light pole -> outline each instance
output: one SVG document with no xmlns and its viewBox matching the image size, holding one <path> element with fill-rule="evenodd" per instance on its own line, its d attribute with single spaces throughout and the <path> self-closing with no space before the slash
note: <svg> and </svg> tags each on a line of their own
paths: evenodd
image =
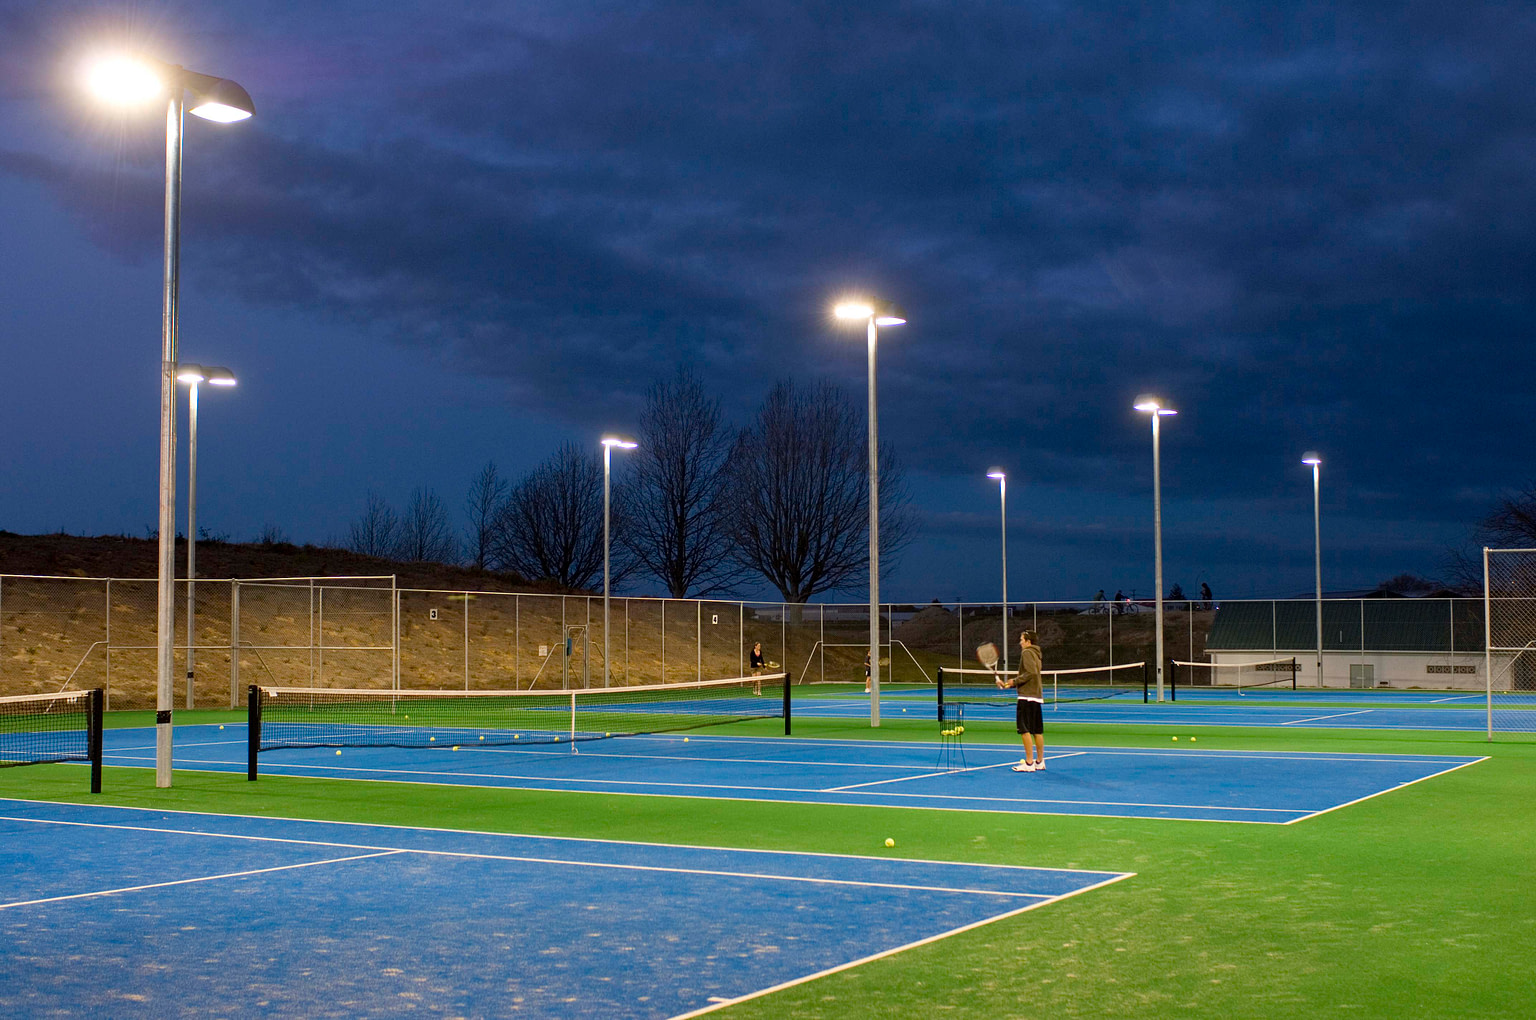
<svg viewBox="0 0 1536 1020">
<path fill-rule="evenodd" d="M 1136 410 L 1150 414 L 1152 423 L 1153 462 L 1154 472 L 1154 526 L 1156 599 L 1155 604 L 1156 648 L 1156 700 L 1160 703 L 1164 701 L 1164 609 L 1162 555 L 1160 480 L 1160 417 L 1177 414 L 1176 410 L 1166 407 L 1160 399 L 1147 393 L 1137 397 L 1134 406 Z"/>
<path fill-rule="evenodd" d="M 1009 671 L 1009 645 L 1007 624 L 1008 616 L 1007 583 L 1006 516 L 1006 473 L 1001 467 L 995 467 L 988 470 L 987 477 L 997 480 L 1000 486 L 1001 516 L 1002 584 L 1002 667 L 1004 675 Z"/>
<path fill-rule="evenodd" d="M 1321 459 L 1320 454 L 1314 451 L 1308 451 L 1303 455 L 1302 463 L 1312 468 L 1314 500 L 1315 593 L 1316 619 L 1317 687 L 1324 687 L 1323 670 L 1322 588 L 1321 580 L 1320 535 L 1320 471 Z"/>
<path fill-rule="evenodd" d="M 608 688 L 610 681 L 610 532 L 610 496 L 611 452 L 615 447 L 626 450 L 633 450 L 639 444 L 627 437 L 609 434 L 602 437 L 604 464 L 603 507 L 604 551 L 603 616 L 604 632 L 603 655 L 603 686 Z"/>
<path fill-rule="evenodd" d="M 899 326 L 907 321 L 904 312 L 890 303 L 865 299 L 849 299 L 838 303 L 833 310 L 838 319 L 866 322 L 868 353 L 868 387 L 869 561 L 870 687 L 870 719 L 872 728 L 880 725 L 879 700 L 879 643 L 878 430 L 876 386 L 876 356 L 879 326 Z"/>
<path fill-rule="evenodd" d="M 93 62 L 86 71 L 86 85 L 98 99 L 120 105 L 132 105 L 167 96 L 164 221 L 163 297 L 160 420 L 157 613 L 156 786 L 163 789 L 171 786 L 174 643 L 175 436 L 174 375 L 178 354 L 179 236 L 183 118 L 188 92 L 194 97 L 190 112 L 204 119 L 227 124 L 252 116 L 255 107 L 246 91 L 234 82 L 153 60 L 116 57 Z"/>
<path fill-rule="evenodd" d="M 199 394 L 199 384 L 206 382 L 211 386 L 230 387 L 236 386 L 236 377 L 227 367 L 205 367 L 194 364 L 181 364 L 177 372 L 177 379 L 189 385 L 189 470 L 188 481 L 187 620 L 186 684 L 185 707 L 190 710 L 194 704 L 195 641 L 196 515 L 197 454 Z"/>
</svg>

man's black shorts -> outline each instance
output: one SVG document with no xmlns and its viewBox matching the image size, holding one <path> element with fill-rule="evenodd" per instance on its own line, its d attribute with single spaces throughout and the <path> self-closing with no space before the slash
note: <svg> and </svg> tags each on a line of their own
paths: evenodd
<svg viewBox="0 0 1536 1020">
<path fill-rule="evenodd" d="M 1017 701 L 1016 716 L 1017 732 L 1021 734 L 1043 734 L 1042 703 L 1020 699 Z"/>
</svg>

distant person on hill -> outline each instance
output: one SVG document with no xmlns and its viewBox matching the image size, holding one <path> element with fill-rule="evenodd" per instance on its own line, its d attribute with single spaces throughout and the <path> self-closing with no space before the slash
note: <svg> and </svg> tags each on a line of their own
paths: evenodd
<svg viewBox="0 0 1536 1020">
<path fill-rule="evenodd" d="M 1018 772 L 1045 771 L 1043 728 L 1043 685 L 1041 669 L 1042 657 L 1035 631 L 1025 630 L 1020 634 L 1019 643 L 1020 648 L 1017 673 L 1010 678 L 1002 675 L 996 682 L 999 689 L 1016 688 L 1016 727 L 1024 746 L 1025 758 L 1011 770 Z"/>
<path fill-rule="evenodd" d="M 1200 596 L 1203 604 L 1202 609 L 1207 610 L 1213 609 L 1213 593 L 1208 583 L 1202 582 L 1200 588 Z"/>
<path fill-rule="evenodd" d="M 1123 612 L 1123 605 L 1127 601 L 1122 589 L 1117 589 L 1114 598 L 1114 602 L 1117 608 L 1113 610 L 1117 614 Z"/>
</svg>

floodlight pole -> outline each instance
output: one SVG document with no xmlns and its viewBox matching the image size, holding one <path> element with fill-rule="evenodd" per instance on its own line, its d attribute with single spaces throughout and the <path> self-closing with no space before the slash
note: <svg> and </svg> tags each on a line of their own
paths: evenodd
<svg viewBox="0 0 1536 1020">
<path fill-rule="evenodd" d="M 1161 704 L 1164 699 L 1164 632 L 1163 568 L 1161 522 L 1160 468 L 1160 412 L 1154 411 L 1151 416 L 1152 420 L 1154 483 L 1155 591 L 1156 661 L 1156 701 Z"/>
<path fill-rule="evenodd" d="M 607 435 L 602 438 L 604 464 L 603 503 L 604 554 L 603 619 L 604 632 L 603 653 L 604 657 L 603 672 L 603 687 L 609 687 L 610 680 L 610 504 L 611 451 L 616 446 L 622 449 L 634 449 L 637 444 L 632 440 L 619 436 Z"/>
<path fill-rule="evenodd" d="M 875 314 L 871 314 L 867 323 L 868 351 L 868 446 L 869 468 L 869 540 L 870 706 L 870 726 L 876 728 L 880 727 L 879 582 L 878 428 L 876 386 L 876 356 L 878 333 Z"/>
<path fill-rule="evenodd" d="M 185 708 L 191 710 L 194 706 L 195 640 L 195 574 L 196 532 L 197 450 L 199 384 L 194 381 L 189 384 L 189 476 L 187 549 L 187 639 Z"/>
<path fill-rule="evenodd" d="M 184 90 L 179 82 L 172 84 L 168 103 L 165 169 L 164 239 L 158 540 L 157 617 L 156 758 L 156 788 L 169 788 L 172 784 L 172 729 L 174 649 L 175 464 L 175 426 L 174 381 L 178 351 L 179 235 Z"/>
<path fill-rule="evenodd" d="M 612 444 L 603 443 L 604 473 L 603 502 L 604 572 L 603 597 L 604 642 L 603 683 L 604 689 L 610 686 L 610 589 L 611 585 L 610 572 L 610 485 Z"/>
<path fill-rule="evenodd" d="M 1317 682 L 1319 689 L 1324 686 L 1322 598 L 1320 542 L 1320 460 L 1314 457 L 1311 461 L 1314 495 L 1315 583 Z"/>
<path fill-rule="evenodd" d="M 1001 658 L 1002 670 L 1005 676 L 1009 669 L 1009 637 L 1007 624 L 1008 619 L 1007 574 L 1006 520 L 1006 474 L 999 469 L 993 469 L 988 476 L 998 480 L 1000 488 L 1001 526 L 1002 603 L 1002 654 Z"/>
</svg>

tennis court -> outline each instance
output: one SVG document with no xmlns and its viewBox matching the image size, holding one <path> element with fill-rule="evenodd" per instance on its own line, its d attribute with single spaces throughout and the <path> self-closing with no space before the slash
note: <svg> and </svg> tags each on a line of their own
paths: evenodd
<svg viewBox="0 0 1536 1020">
<path fill-rule="evenodd" d="M 1486 696 L 1474 692 L 1287 689 L 1238 691 L 1208 688 L 1180 689 L 1177 701 L 1143 704 L 1140 689 L 1119 694 L 1046 705 L 1045 722 L 1123 724 L 1181 727 L 1204 726 L 1451 731 L 1482 732 L 1488 725 Z M 796 691 L 795 714 L 801 718 L 868 718 L 869 700 L 853 690 L 802 693 Z M 928 685 L 881 690 L 881 715 L 892 718 L 933 717 L 936 709 L 936 690 Z M 1014 702 L 1010 692 L 966 692 L 966 718 L 1004 722 L 1013 720 Z M 1536 707 L 1536 695 L 1503 695 L 1494 709 L 1495 729 L 1529 730 Z"/>
<path fill-rule="evenodd" d="M 1191 742 L 1177 748 L 1051 747 L 1045 773 L 1022 775 L 1010 771 L 1020 754 L 1016 745 L 979 742 L 964 747 L 964 764 L 940 761 L 935 743 L 659 734 L 585 743 L 574 753 L 569 745 L 279 748 L 260 755 L 261 775 L 477 786 L 537 790 L 949 810 L 1289 824 L 1482 761 L 1470 756 L 1203 750 Z M 246 771 L 247 734 L 243 725 L 178 727 L 176 744 L 177 768 Z M 152 730 L 108 730 L 105 758 L 108 765 L 154 766 L 154 735 Z"/>
<path fill-rule="evenodd" d="M 305 1016 L 397 1014 L 652 1018 L 693 1016 L 1129 878 L 1129 874 L 586 840 L 0 800 L 0 1000 L 6 1015 L 224 1015 L 237 1002 L 268 1015 Z"/>
</svg>

